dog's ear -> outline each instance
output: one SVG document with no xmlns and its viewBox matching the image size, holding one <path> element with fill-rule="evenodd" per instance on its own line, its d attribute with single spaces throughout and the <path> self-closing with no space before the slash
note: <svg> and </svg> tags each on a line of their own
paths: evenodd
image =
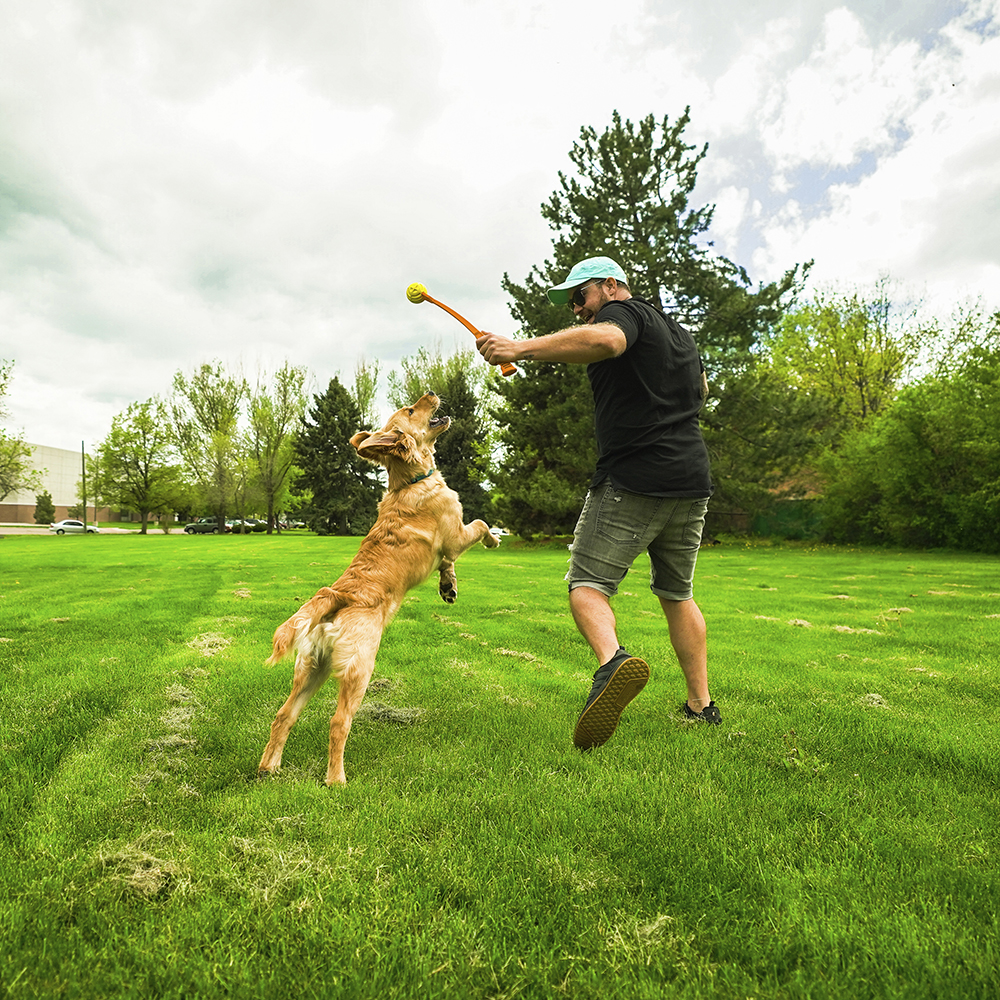
<svg viewBox="0 0 1000 1000">
<path fill-rule="evenodd" d="M 378 432 L 373 433 L 364 431 L 356 433 L 349 442 L 354 446 L 360 457 L 376 464 L 384 464 L 386 446 L 394 442 L 394 436 Z"/>
<path fill-rule="evenodd" d="M 411 436 L 396 430 L 378 432 L 368 435 L 355 435 L 351 440 L 360 456 L 374 462 L 383 464 L 388 456 L 394 456 L 408 462 L 416 453 L 416 443 Z"/>
<path fill-rule="evenodd" d="M 380 451 L 390 450 L 396 446 L 403 435 L 397 431 L 378 431 L 373 433 L 360 432 L 351 438 L 351 442 L 360 453 L 367 450 Z"/>
</svg>

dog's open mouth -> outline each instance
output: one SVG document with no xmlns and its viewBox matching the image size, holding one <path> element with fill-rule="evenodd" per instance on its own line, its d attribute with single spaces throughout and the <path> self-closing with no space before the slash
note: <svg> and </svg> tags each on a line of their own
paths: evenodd
<svg viewBox="0 0 1000 1000">
<path fill-rule="evenodd" d="M 450 423 L 451 418 L 447 416 L 442 417 L 434 417 L 429 421 L 429 429 L 435 429 L 443 426 L 447 427 Z"/>
</svg>

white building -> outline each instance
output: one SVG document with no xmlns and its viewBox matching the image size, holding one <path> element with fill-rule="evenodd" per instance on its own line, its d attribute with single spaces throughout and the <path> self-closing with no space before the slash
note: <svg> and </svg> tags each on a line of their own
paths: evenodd
<svg viewBox="0 0 1000 1000">
<path fill-rule="evenodd" d="M 0 523 L 18 523 L 33 524 L 37 495 L 46 491 L 50 493 L 56 510 L 55 521 L 69 517 L 68 509 L 80 504 L 83 461 L 81 452 L 28 443 L 28 447 L 33 448 L 32 466 L 41 473 L 42 489 L 15 491 L 0 502 Z M 95 511 L 92 497 L 88 497 L 87 517 L 89 521 L 110 519 L 107 506 Z"/>
</svg>

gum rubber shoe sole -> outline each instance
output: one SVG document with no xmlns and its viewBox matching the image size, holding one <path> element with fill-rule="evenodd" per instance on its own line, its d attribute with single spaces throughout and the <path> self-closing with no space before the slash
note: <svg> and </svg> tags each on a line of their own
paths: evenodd
<svg viewBox="0 0 1000 1000">
<path fill-rule="evenodd" d="M 645 686 L 650 676 L 649 667 L 645 661 L 637 657 L 630 657 L 620 664 L 600 694 L 582 713 L 577 723 L 573 737 L 574 745 L 580 749 L 589 749 L 602 745 L 614 734 L 622 713 L 627 705 Z"/>
</svg>

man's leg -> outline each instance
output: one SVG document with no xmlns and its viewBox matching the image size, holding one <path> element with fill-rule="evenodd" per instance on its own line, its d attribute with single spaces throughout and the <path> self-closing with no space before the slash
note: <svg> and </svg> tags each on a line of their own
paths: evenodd
<svg viewBox="0 0 1000 1000">
<path fill-rule="evenodd" d="M 593 650 L 598 664 L 590 694 L 574 731 L 574 744 L 581 749 L 590 749 L 603 744 L 613 735 L 624 708 L 642 689 L 649 679 L 649 668 L 645 661 L 619 648 L 615 628 L 615 619 L 607 596 L 592 587 L 578 586 L 570 591 L 570 606 L 578 628 Z"/>
<path fill-rule="evenodd" d="M 709 705 L 711 700 L 708 683 L 707 668 L 707 632 L 704 618 L 694 600 L 676 601 L 660 597 L 659 600 L 667 619 L 670 638 L 686 681 L 689 706 L 696 714 Z"/>
<path fill-rule="evenodd" d="M 574 731 L 573 742 L 579 749 L 588 749 L 602 745 L 614 734 L 623 710 L 649 680 L 649 668 L 646 662 L 619 647 L 610 599 L 644 545 L 634 525 L 648 523 L 652 516 L 647 507 L 659 504 L 658 500 L 620 493 L 606 483 L 589 491 L 575 531 L 567 580 L 570 589 L 569 602 L 576 626 L 590 646 L 598 662 L 589 696 Z"/>
<path fill-rule="evenodd" d="M 569 592 L 569 601 L 572 614 L 577 627 L 592 649 L 599 666 L 608 662 L 618 650 L 619 645 L 616 633 L 616 621 L 607 596 L 594 588 L 585 586 L 577 586 Z"/>
</svg>

